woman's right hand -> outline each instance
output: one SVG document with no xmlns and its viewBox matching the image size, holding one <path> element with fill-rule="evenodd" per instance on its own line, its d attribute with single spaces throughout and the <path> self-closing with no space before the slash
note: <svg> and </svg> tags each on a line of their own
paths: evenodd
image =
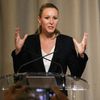
<svg viewBox="0 0 100 100">
<path fill-rule="evenodd" d="M 29 34 L 25 34 L 23 38 L 20 37 L 20 30 L 21 32 L 20 28 L 16 28 L 15 37 L 15 49 L 16 47 L 15 51 L 17 55 L 21 50 L 28 35 Z"/>
</svg>

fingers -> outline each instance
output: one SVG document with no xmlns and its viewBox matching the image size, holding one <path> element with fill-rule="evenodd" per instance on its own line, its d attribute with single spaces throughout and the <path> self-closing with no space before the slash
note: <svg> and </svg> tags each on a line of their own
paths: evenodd
<svg viewBox="0 0 100 100">
<path fill-rule="evenodd" d="M 85 51 L 86 49 L 88 36 L 88 33 L 84 32 L 84 35 L 82 40 L 82 44 L 84 48 Z"/>
<path fill-rule="evenodd" d="M 9 86 L 9 90 L 5 92 L 9 92 L 13 94 L 18 93 L 20 93 L 26 91 L 28 88 L 28 86 L 24 85 L 16 85 L 18 84 L 14 85 L 10 87 Z"/>
<path fill-rule="evenodd" d="M 19 34 L 21 30 L 19 27 L 17 27 L 15 33 L 15 40 L 19 39 L 20 38 L 20 34 Z"/>
<path fill-rule="evenodd" d="M 62 92 L 60 91 L 59 87 L 55 86 L 51 88 L 55 94 L 56 95 L 52 97 L 51 100 L 68 100 L 67 96 Z"/>
<path fill-rule="evenodd" d="M 4 91 L 4 100 L 19 100 L 19 98 L 22 98 L 24 93 L 26 93 L 27 94 L 28 93 L 28 86 L 20 85 L 19 86 L 16 84 L 10 87 L 6 91 Z M 25 100 L 27 99 L 25 98 Z M 22 99 L 20 99 L 20 100 L 22 100 Z M 18 99 L 17 98 L 18 98 Z M 23 100 L 24 100 L 24 99 Z"/>
<path fill-rule="evenodd" d="M 8 88 L 10 89 L 5 90 L 4 93 L 6 95 L 10 93 L 14 93 L 15 91 L 15 86 L 11 86 L 11 87 Z"/>
<path fill-rule="evenodd" d="M 84 35 L 82 40 L 81 43 L 84 47 L 87 45 L 88 33 L 84 32 Z M 79 44 L 76 39 L 73 38 L 74 43 L 77 47 Z"/>
<path fill-rule="evenodd" d="M 87 44 L 88 34 L 89 33 L 84 32 L 84 35 L 82 40 L 82 44 L 86 45 Z"/>
<path fill-rule="evenodd" d="M 28 35 L 29 34 L 25 34 L 23 38 L 21 38 L 20 33 L 21 33 L 21 29 L 18 27 L 16 28 L 15 37 L 15 49 L 16 47 L 15 52 L 17 55 L 21 50 L 21 49 L 23 46 L 26 39 Z"/>
<path fill-rule="evenodd" d="M 57 86 L 53 86 L 55 87 L 52 87 L 52 90 L 56 93 L 58 94 L 60 92 L 58 87 Z"/>
<path fill-rule="evenodd" d="M 85 52 L 87 44 L 88 34 L 89 33 L 84 32 L 84 35 L 82 40 L 79 44 L 76 39 L 73 38 L 73 41 L 76 47 L 77 51 L 79 54 L 83 54 Z"/>
<path fill-rule="evenodd" d="M 15 35 L 15 39 L 21 39 L 21 38 L 20 34 L 21 30 L 18 26 L 16 29 Z M 25 40 L 27 38 L 28 34 L 25 34 L 23 40 Z"/>
<path fill-rule="evenodd" d="M 77 47 L 79 43 L 76 41 L 77 40 L 73 38 L 74 43 Z"/>
<path fill-rule="evenodd" d="M 22 39 L 25 41 L 28 35 L 29 34 L 25 34 L 24 38 Z"/>
</svg>

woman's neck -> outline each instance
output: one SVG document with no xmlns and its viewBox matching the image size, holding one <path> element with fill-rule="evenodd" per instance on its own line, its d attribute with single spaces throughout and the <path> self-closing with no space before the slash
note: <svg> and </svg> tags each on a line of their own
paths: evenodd
<svg viewBox="0 0 100 100">
<path fill-rule="evenodd" d="M 46 34 L 41 33 L 40 35 L 40 39 L 41 49 L 47 53 L 51 53 L 50 52 L 55 45 L 56 41 L 56 38 L 54 33 L 51 37 L 51 35 L 49 36 L 44 35 Z"/>
<path fill-rule="evenodd" d="M 56 36 L 55 33 L 40 33 L 40 38 L 47 40 L 50 39 L 51 40 L 55 39 Z"/>
</svg>

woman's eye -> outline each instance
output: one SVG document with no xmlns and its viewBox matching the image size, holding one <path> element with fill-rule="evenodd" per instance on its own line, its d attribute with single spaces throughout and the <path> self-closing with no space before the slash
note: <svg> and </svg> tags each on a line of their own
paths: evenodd
<svg viewBox="0 0 100 100">
<path fill-rule="evenodd" d="M 49 17 L 45 17 L 45 19 L 49 19 Z"/>
<path fill-rule="evenodd" d="M 51 17 L 45 17 L 45 19 L 49 19 Z M 58 17 L 53 17 L 53 19 L 58 19 Z"/>
<path fill-rule="evenodd" d="M 58 19 L 58 17 L 53 17 L 54 19 Z"/>
</svg>

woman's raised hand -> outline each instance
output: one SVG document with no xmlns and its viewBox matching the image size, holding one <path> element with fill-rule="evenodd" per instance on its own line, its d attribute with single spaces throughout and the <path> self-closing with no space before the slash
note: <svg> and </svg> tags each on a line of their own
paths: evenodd
<svg viewBox="0 0 100 100">
<path fill-rule="evenodd" d="M 16 28 L 15 37 L 15 49 L 16 47 L 15 51 L 17 55 L 21 50 L 28 35 L 29 34 L 25 34 L 23 38 L 20 37 L 20 30 L 21 32 L 20 28 Z"/>
<path fill-rule="evenodd" d="M 86 49 L 88 36 L 88 33 L 85 32 L 82 40 L 79 44 L 76 40 L 77 39 L 73 39 L 75 45 L 77 49 L 79 54 L 82 55 L 83 55 Z"/>
</svg>

